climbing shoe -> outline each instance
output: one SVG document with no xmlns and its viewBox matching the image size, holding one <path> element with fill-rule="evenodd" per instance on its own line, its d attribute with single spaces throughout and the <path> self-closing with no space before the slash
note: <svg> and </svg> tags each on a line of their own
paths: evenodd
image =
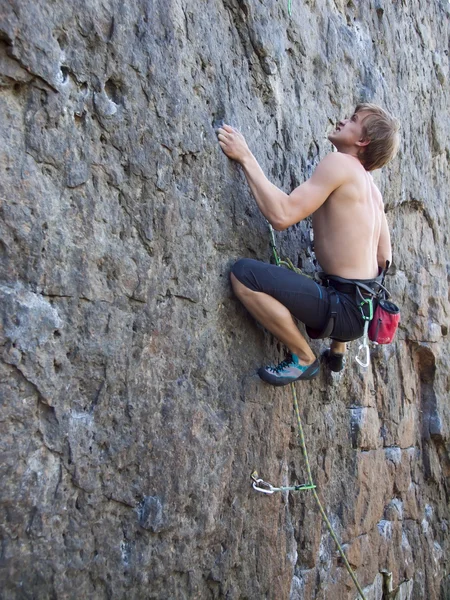
<svg viewBox="0 0 450 600">
<path fill-rule="evenodd" d="M 299 380 L 309 380 L 318 376 L 320 368 L 319 360 L 316 360 L 310 365 L 305 366 L 300 364 L 298 358 L 295 354 L 288 354 L 285 360 L 284 360 L 277 366 L 269 366 L 263 367 L 258 370 L 258 374 L 261 379 L 270 384 L 277 386 L 283 386 Z"/>
<path fill-rule="evenodd" d="M 339 372 L 343 370 L 345 365 L 346 361 L 345 355 L 341 353 L 332 353 L 330 348 L 323 352 L 322 357 L 323 361 L 327 364 L 331 371 L 335 372 Z"/>
</svg>

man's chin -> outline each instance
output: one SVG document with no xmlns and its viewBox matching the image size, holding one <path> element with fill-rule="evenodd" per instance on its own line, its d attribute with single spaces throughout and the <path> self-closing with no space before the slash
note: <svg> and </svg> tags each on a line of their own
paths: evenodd
<svg viewBox="0 0 450 600">
<path fill-rule="evenodd" d="M 327 137 L 329 141 L 333 144 L 335 144 L 336 138 L 336 136 L 337 132 L 331 132 Z"/>
</svg>

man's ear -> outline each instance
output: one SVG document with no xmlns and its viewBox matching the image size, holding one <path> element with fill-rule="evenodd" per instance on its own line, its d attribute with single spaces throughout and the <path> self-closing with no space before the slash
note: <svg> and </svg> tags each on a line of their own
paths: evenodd
<svg viewBox="0 0 450 600">
<path fill-rule="evenodd" d="M 363 138 L 356 142 L 357 147 L 358 146 L 363 147 L 367 146 L 370 142 L 370 140 L 368 139 L 363 139 Z"/>
</svg>

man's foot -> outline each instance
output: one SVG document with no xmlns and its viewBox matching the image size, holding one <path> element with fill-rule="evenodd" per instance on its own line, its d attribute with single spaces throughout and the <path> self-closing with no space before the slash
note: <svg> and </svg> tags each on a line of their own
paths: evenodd
<svg viewBox="0 0 450 600">
<path fill-rule="evenodd" d="M 331 371 L 335 372 L 339 372 L 343 370 L 345 365 L 346 359 L 344 353 L 335 353 L 331 352 L 331 349 L 327 349 L 322 353 L 322 357 L 325 363 L 327 364 Z"/>
<path fill-rule="evenodd" d="M 276 386 L 283 386 L 298 380 L 309 380 L 318 376 L 320 368 L 319 361 L 316 359 L 311 365 L 300 365 L 298 358 L 295 354 L 288 354 L 285 360 L 283 360 L 277 367 L 270 366 L 262 367 L 258 370 L 258 374 L 263 381 Z"/>
</svg>

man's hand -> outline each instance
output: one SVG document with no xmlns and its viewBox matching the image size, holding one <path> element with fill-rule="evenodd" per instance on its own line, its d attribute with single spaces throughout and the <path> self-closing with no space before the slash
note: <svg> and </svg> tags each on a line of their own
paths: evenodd
<svg viewBox="0 0 450 600">
<path fill-rule="evenodd" d="M 225 124 L 217 130 L 219 144 L 227 157 L 236 161 L 241 164 L 248 158 L 252 156 L 244 137 L 239 131 L 228 125 Z"/>
</svg>

